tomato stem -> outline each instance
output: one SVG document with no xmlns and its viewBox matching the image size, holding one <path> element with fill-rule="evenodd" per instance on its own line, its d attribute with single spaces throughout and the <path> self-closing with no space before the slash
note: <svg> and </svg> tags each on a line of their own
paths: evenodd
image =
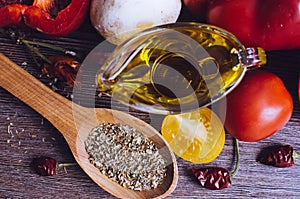
<svg viewBox="0 0 300 199">
<path fill-rule="evenodd" d="M 237 173 L 239 169 L 240 161 L 239 145 L 239 143 L 238 139 L 234 138 L 235 146 L 235 151 L 236 157 L 235 166 L 234 170 L 230 173 L 230 177 L 233 178 Z"/>
</svg>

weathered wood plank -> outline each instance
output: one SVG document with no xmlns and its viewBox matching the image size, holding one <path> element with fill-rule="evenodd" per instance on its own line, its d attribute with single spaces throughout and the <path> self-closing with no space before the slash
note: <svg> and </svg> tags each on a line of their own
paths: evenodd
<svg viewBox="0 0 300 199">
<path fill-rule="evenodd" d="M 0 198 L 41 198 L 45 197 L 56 198 L 113 198 L 89 179 L 79 166 L 69 167 L 66 172 L 60 171 L 56 177 L 40 177 L 32 170 L 30 163 L 33 158 L 42 155 L 48 155 L 54 157 L 61 162 L 75 162 L 65 141 L 58 131 L 47 121 L 31 109 L 5 91 L 0 87 Z M 276 143 L 292 144 L 296 150 L 300 151 L 300 105 L 297 94 L 297 83 L 300 70 L 300 51 L 278 51 L 268 53 L 268 65 L 264 69 L 276 73 L 282 78 L 293 97 L 295 107 L 292 118 L 284 128 L 271 137 L 256 143 L 240 142 L 241 163 L 239 172 L 234 179 L 230 188 L 219 191 L 211 191 L 201 188 L 189 169 L 193 167 L 199 167 L 203 166 L 190 163 L 178 158 L 179 180 L 177 188 L 169 198 L 285 198 L 300 198 L 300 170 L 298 161 L 294 167 L 283 169 L 274 168 L 258 164 L 255 160 L 260 148 Z M 44 42 L 48 42 L 88 53 L 101 39 L 87 24 L 81 30 L 67 38 L 58 38 L 54 39 L 38 33 L 32 33 L 32 37 Z M 47 84 L 48 79 L 40 76 L 41 72 L 39 68 L 35 66 L 24 46 L 18 45 L 8 39 L 0 37 L 0 52 L 6 55 Z M 232 170 L 234 163 L 234 157 L 232 140 L 231 136 L 227 135 L 225 148 L 217 159 L 208 165 L 227 167 Z M 158 116 L 149 116 L 148 114 L 131 110 L 132 114 L 152 124 L 158 128 L 162 118 Z M 109 97 L 102 97 L 96 102 L 99 107 L 110 107 Z M 22 131 L 19 138 L 15 133 L 13 138 L 7 131 L 7 127 L 12 123 L 15 130 Z M 51 55 L 55 53 L 47 49 L 43 49 L 44 54 Z M 121 109 L 126 109 L 121 105 L 117 105 Z"/>
</svg>

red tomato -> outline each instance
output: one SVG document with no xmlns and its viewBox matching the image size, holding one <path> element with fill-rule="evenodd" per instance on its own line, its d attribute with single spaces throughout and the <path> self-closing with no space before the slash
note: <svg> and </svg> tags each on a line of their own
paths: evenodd
<svg viewBox="0 0 300 199">
<path fill-rule="evenodd" d="M 202 21 L 204 21 L 206 18 L 208 6 L 208 0 L 183 0 L 184 3 L 187 8 L 193 16 Z"/>
<path fill-rule="evenodd" d="M 292 114 L 293 106 L 292 97 L 285 87 L 284 84 L 280 78 L 274 74 L 262 71 L 254 71 L 246 74 L 240 85 L 227 96 L 227 108 L 225 122 L 225 127 L 231 135 L 242 141 L 252 142 L 261 140 L 270 136 L 283 127 L 289 120 Z"/>
<path fill-rule="evenodd" d="M 210 0 L 207 12 L 207 22 L 225 29 L 235 35 L 240 40 L 243 45 L 251 47 L 256 46 L 262 47 L 263 49 L 268 51 L 270 50 L 293 49 L 300 47 L 300 31 L 299 33 L 300 25 L 300 0 L 219 0 Z"/>
</svg>

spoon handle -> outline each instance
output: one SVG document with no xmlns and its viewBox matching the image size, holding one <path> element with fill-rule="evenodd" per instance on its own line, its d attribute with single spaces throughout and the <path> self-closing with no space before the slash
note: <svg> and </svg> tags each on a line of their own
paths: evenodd
<svg viewBox="0 0 300 199">
<path fill-rule="evenodd" d="M 0 86 L 9 92 L 32 108 L 52 123 L 57 128 L 63 125 L 70 125 L 70 127 L 74 127 L 74 124 L 72 112 L 72 102 L 60 95 L 56 93 L 34 77 L 15 63 L 13 62 L 7 57 L 0 53 Z"/>
</svg>

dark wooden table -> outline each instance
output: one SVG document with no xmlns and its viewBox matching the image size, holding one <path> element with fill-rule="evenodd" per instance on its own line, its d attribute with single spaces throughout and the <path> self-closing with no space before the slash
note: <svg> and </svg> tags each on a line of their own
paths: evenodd
<svg viewBox="0 0 300 199">
<path fill-rule="evenodd" d="M 78 165 L 68 167 L 66 171 L 61 170 L 56 176 L 46 177 L 38 176 L 30 164 L 33 158 L 43 155 L 54 157 L 60 162 L 76 163 L 64 139 L 54 127 L 37 113 L 0 87 L 0 194 L 0 198 L 110 198 L 114 198 L 90 180 Z M 300 49 L 291 51 L 278 51 L 268 52 L 268 63 L 263 69 L 274 73 L 281 77 L 292 96 L 294 101 L 294 108 L 292 117 L 287 125 L 273 136 L 259 142 L 253 143 L 240 142 L 241 163 L 239 172 L 235 177 L 230 188 L 218 191 L 212 191 L 201 188 L 191 173 L 191 168 L 205 166 L 192 164 L 178 158 L 179 179 L 176 189 L 168 198 L 293 198 L 300 198 L 300 165 L 297 161 L 294 167 L 282 169 L 265 166 L 256 162 L 256 157 L 261 148 L 275 143 L 292 144 L 296 150 L 300 151 L 300 104 L 297 94 L 298 76 L 300 72 Z M 32 32 L 29 38 L 53 44 L 86 53 L 95 47 L 102 39 L 92 28 L 88 21 L 75 33 L 67 37 L 55 38 Z M 41 68 L 37 67 L 32 60 L 29 53 L 23 45 L 18 45 L 10 39 L 0 36 L 0 51 L 43 82 L 48 85 L 49 79 L 41 76 Z M 227 134 L 224 149 L 218 158 L 208 165 L 225 167 L 231 170 L 234 166 L 234 157 L 232 137 Z M 162 117 L 147 114 L 142 112 L 132 111 L 132 114 L 154 125 L 158 130 Z M 98 105 L 102 107 L 107 107 L 109 98 L 102 98 Z M 56 52 L 42 48 L 41 51 L 47 55 L 57 54 Z M 8 126 L 13 133 L 8 133 Z"/>
</svg>

